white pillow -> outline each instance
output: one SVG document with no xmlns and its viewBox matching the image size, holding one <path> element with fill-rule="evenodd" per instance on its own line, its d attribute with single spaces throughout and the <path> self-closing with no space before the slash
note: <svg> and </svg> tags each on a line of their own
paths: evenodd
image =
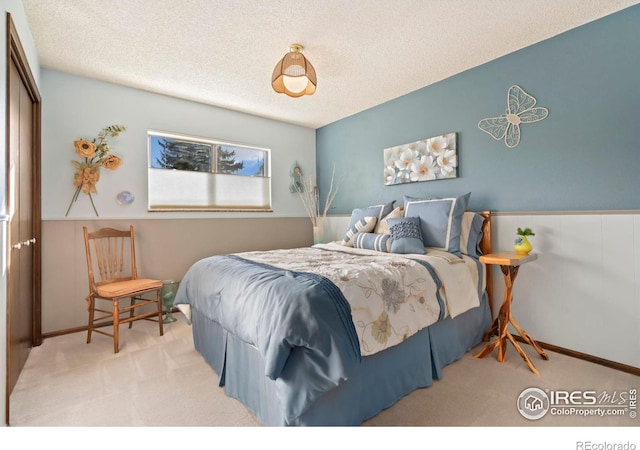
<svg viewBox="0 0 640 450">
<path fill-rule="evenodd" d="M 374 232 L 378 234 L 389 234 L 390 230 L 388 222 L 388 219 L 393 218 L 400 218 L 404 217 L 404 206 L 399 206 L 394 208 L 390 213 L 377 222 Z"/>
</svg>

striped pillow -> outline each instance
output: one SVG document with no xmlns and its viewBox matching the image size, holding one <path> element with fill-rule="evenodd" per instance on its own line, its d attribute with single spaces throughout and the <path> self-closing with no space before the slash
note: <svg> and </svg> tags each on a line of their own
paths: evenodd
<svg viewBox="0 0 640 450">
<path fill-rule="evenodd" d="M 388 234 L 364 233 L 356 233 L 353 240 L 353 246 L 354 248 L 374 250 L 387 253 L 391 252 L 391 236 Z"/>
<path fill-rule="evenodd" d="M 353 237 L 358 233 L 368 233 L 372 232 L 376 225 L 377 217 L 375 216 L 366 216 L 359 218 L 354 219 L 353 214 L 351 220 L 351 225 L 345 234 L 342 240 L 341 244 L 349 247 L 353 247 Z"/>
</svg>

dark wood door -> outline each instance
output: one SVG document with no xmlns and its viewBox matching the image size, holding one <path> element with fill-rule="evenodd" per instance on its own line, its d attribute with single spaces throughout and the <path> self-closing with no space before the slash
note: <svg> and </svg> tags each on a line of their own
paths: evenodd
<svg viewBox="0 0 640 450">
<path fill-rule="evenodd" d="M 32 130 L 31 101 L 17 69 L 12 62 L 10 69 L 9 86 L 10 113 L 8 177 L 9 237 L 8 278 L 8 309 L 9 383 L 9 392 L 11 392 L 25 363 L 33 343 L 33 283 L 32 279 L 33 239 L 32 215 L 31 138 L 30 134 Z"/>
<path fill-rule="evenodd" d="M 40 97 L 10 15 L 8 15 L 7 24 L 9 30 L 10 50 L 7 61 L 8 71 L 7 96 L 8 110 L 7 133 L 8 137 L 6 182 L 7 202 L 7 340 L 6 423 L 10 424 L 9 409 L 10 395 L 27 360 L 31 348 L 41 343 L 40 296 L 40 155 Z"/>
</svg>

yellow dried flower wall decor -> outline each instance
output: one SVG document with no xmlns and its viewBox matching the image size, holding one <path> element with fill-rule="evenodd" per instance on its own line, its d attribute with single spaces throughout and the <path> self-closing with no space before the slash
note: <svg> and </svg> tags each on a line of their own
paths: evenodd
<svg viewBox="0 0 640 450">
<path fill-rule="evenodd" d="M 70 161 L 76 170 L 74 177 L 74 186 L 76 189 L 66 212 L 65 216 L 67 216 L 74 202 L 76 202 L 81 192 L 88 195 L 95 214 L 99 217 L 92 195 L 97 193 L 96 185 L 100 178 L 100 169 L 103 168 L 110 170 L 115 170 L 121 165 L 122 161 L 120 157 L 111 153 L 111 148 L 108 144 L 108 139 L 117 137 L 122 132 L 126 130 L 126 127 L 121 125 L 111 125 L 102 129 L 96 138 L 92 140 L 84 139 L 79 139 L 74 141 L 75 153 L 83 159 Z"/>
</svg>

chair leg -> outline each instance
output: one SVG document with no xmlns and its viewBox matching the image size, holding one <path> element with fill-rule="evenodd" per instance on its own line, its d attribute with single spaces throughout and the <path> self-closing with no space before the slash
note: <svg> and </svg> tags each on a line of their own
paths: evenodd
<svg viewBox="0 0 640 450">
<path fill-rule="evenodd" d="M 131 299 L 131 305 L 132 307 L 134 306 L 137 298 L 134 296 L 132 296 Z M 134 317 L 134 308 L 131 309 L 130 312 L 130 316 L 129 314 L 130 319 Z M 132 328 L 133 322 L 133 320 L 129 322 L 129 328 Z"/>
<path fill-rule="evenodd" d="M 87 338 L 87 343 L 91 343 L 94 319 L 94 314 L 95 300 L 93 296 L 88 296 L 87 298 L 89 317 L 88 323 Z"/>
<path fill-rule="evenodd" d="M 113 302 L 113 327 L 114 349 L 114 353 L 119 353 L 119 313 L 120 315 L 118 301 L 116 298 Z"/>
<path fill-rule="evenodd" d="M 163 309 L 162 300 L 160 295 L 160 291 L 156 291 L 156 297 L 158 310 L 158 314 L 159 330 L 160 336 L 163 336 Z"/>
</svg>

